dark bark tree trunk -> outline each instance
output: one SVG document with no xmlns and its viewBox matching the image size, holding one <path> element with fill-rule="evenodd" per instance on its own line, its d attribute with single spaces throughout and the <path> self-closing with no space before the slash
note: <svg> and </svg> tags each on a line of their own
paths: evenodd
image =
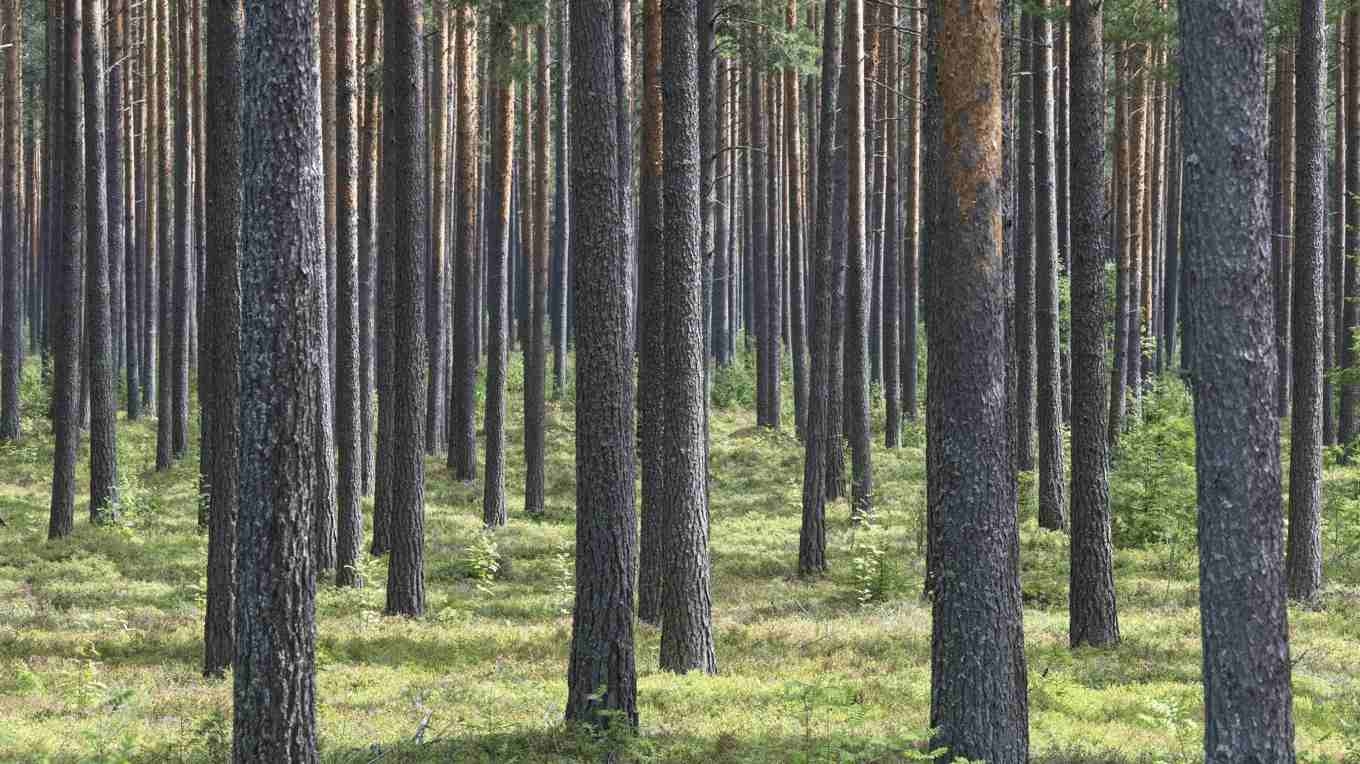
<svg viewBox="0 0 1360 764">
<path fill-rule="evenodd" d="M 492 133 L 492 200 L 489 211 L 496 216 L 489 221 L 488 244 L 486 248 L 489 328 L 487 350 L 486 403 L 484 426 L 486 434 L 486 457 L 483 502 L 483 522 L 488 529 L 504 526 L 508 520 L 505 498 L 505 418 L 507 349 L 511 341 L 508 309 L 513 179 L 515 120 L 514 102 L 515 84 L 511 77 L 513 40 L 508 18 L 499 15 L 491 21 L 489 53 L 491 57 L 489 80 L 494 88 L 495 129 Z"/>
<path fill-rule="evenodd" d="M 545 509 L 545 474 L 546 446 L 545 442 L 546 352 L 547 297 L 549 270 L 548 216 L 549 108 L 549 56 L 548 33 L 545 24 L 539 24 L 535 32 L 537 53 L 534 123 L 533 202 L 534 245 L 529 269 L 532 287 L 529 316 L 529 342 L 526 351 L 525 408 L 525 449 L 526 453 L 525 508 L 529 515 L 541 515 Z"/>
<path fill-rule="evenodd" d="M 1130 146 L 1130 169 L 1128 179 L 1128 213 L 1126 226 L 1129 255 L 1128 284 L 1128 342 L 1125 371 L 1129 398 L 1129 418 L 1135 422 L 1141 417 L 1142 371 L 1143 362 L 1142 341 L 1148 319 L 1143 307 L 1143 277 L 1148 245 L 1143 223 L 1147 207 L 1146 194 L 1148 153 L 1147 149 L 1148 119 L 1147 79 L 1148 49 L 1147 44 L 1135 44 L 1130 51 L 1129 74 L 1132 89 L 1126 106 Z"/>
<path fill-rule="evenodd" d="M 1344 324 L 1345 311 L 1346 217 L 1348 198 L 1346 183 L 1346 113 L 1347 55 L 1345 48 L 1346 17 L 1343 13 L 1336 21 L 1335 65 L 1329 68 L 1333 76 L 1334 132 L 1330 178 L 1328 182 L 1328 201 L 1331 206 L 1328 275 L 1328 304 L 1326 308 L 1326 353 L 1324 384 L 1324 444 L 1333 445 L 1341 442 L 1339 433 L 1340 391 L 1329 375 L 1339 367 L 1348 335 Z"/>
<path fill-rule="evenodd" d="M 899 246 L 899 157 L 899 94 L 884 88 L 882 96 L 884 100 L 883 120 L 885 159 L 882 264 L 881 312 L 882 380 L 885 402 L 885 447 L 896 448 L 900 442 L 901 412 L 899 343 L 901 336 L 899 328 L 899 311 L 901 304 Z M 884 22 L 889 30 L 883 45 L 885 77 L 896 83 L 902 80 L 899 70 L 898 16 L 897 7 L 883 8 Z"/>
<path fill-rule="evenodd" d="M 424 286 L 426 291 L 426 346 L 428 357 L 425 445 L 428 454 L 437 454 L 447 441 L 444 429 L 447 394 L 445 375 L 443 290 L 448 229 L 446 196 L 449 190 L 447 170 L 449 137 L 447 98 L 449 76 L 450 22 L 451 10 L 449 4 L 439 3 L 434 6 L 431 50 L 433 78 L 430 84 L 430 152 L 433 158 L 429 168 L 432 190 L 429 211 L 431 226 L 429 268 Z"/>
<path fill-rule="evenodd" d="M 1035 67 L 1034 15 L 1023 11 L 1020 16 L 1020 70 L 1026 74 L 1018 86 L 1016 120 L 1017 213 L 1015 230 L 1016 244 L 1014 257 L 1015 313 L 1013 321 L 1016 359 L 1015 460 L 1019 471 L 1033 471 L 1036 465 L 1034 446 L 1037 371 L 1036 356 L 1035 182 L 1034 161 L 1036 136 L 1034 90 L 1030 85 Z"/>
<path fill-rule="evenodd" d="M 335 336 L 336 400 L 335 435 L 337 463 L 337 540 L 335 564 L 337 586 L 360 585 L 356 569 L 363 543 L 361 413 L 359 302 L 362 298 L 358 275 L 359 240 L 358 236 L 359 176 L 358 113 L 359 109 L 357 52 L 358 0 L 337 0 L 336 39 L 335 219 L 336 283 L 335 301 L 336 309 Z"/>
<path fill-rule="evenodd" d="M 908 13 L 918 34 L 911 40 L 912 50 L 908 64 L 907 84 L 909 98 L 905 104 L 907 112 L 905 216 L 903 246 L 903 277 L 902 282 L 903 300 L 902 328 L 903 338 L 901 376 L 903 411 L 907 419 L 914 422 L 917 418 L 918 406 L 918 314 L 920 275 L 920 203 L 921 173 L 920 162 L 922 37 L 924 32 L 924 13 L 913 9 Z"/>
<path fill-rule="evenodd" d="M 456 271 L 454 275 L 454 319 L 453 372 L 450 382 L 450 440 L 448 460 L 455 479 L 466 481 L 476 478 L 476 452 L 475 398 L 478 361 L 478 315 L 476 307 L 479 282 L 476 266 L 479 248 L 478 229 L 478 212 L 479 122 L 475 51 L 477 15 L 469 8 L 460 9 L 456 48 L 458 132 L 456 161 L 459 177 L 455 193 L 458 207 L 456 226 L 457 246 Z"/>
<path fill-rule="evenodd" d="M 670 335 L 666 326 L 668 290 L 666 267 L 671 254 L 665 250 L 667 233 L 663 195 L 663 119 L 661 69 L 662 43 L 662 0 L 643 0 L 641 155 L 639 179 L 640 293 L 638 360 L 638 434 L 641 474 L 640 541 L 638 581 L 638 618 L 655 626 L 662 623 L 664 584 L 670 552 L 666 546 L 670 539 L 664 530 L 670 509 L 667 499 L 668 462 L 666 426 L 670 418 L 666 393 L 669 388 L 666 344 Z"/>
<path fill-rule="evenodd" d="M 25 252 L 20 245 L 20 223 L 23 213 L 19 205 L 23 174 L 22 157 L 23 121 L 22 76 L 22 6 L 19 0 L 5 0 L 2 7 L 6 33 L 4 105 L 3 184 L 3 233 L 4 261 L 3 284 L 3 327 L 0 331 L 0 347 L 4 356 L 0 364 L 0 440 L 17 441 L 20 436 L 20 390 L 23 360 L 22 334 L 24 287 L 23 277 Z M 41 166 L 35 155 L 33 168 Z M 29 203 L 36 205 L 36 200 L 30 198 Z"/>
<path fill-rule="evenodd" d="M 391 303 L 390 356 L 393 372 L 389 388 L 392 413 L 390 442 L 378 444 L 380 451 L 390 449 L 391 469 L 390 539 L 391 555 L 387 584 L 386 613 L 416 617 L 424 612 L 424 434 L 425 372 L 423 274 L 425 262 L 424 237 L 426 214 L 419 170 L 425 154 L 422 15 L 419 0 L 384 2 L 383 62 L 384 146 L 382 157 L 381 239 L 384 257 L 391 261 Z"/>
<path fill-rule="evenodd" d="M 54 323 L 53 349 L 56 356 L 53 397 L 54 463 L 48 538 L 55 539 L 67 536 L 73 531 L 76 463 L 80 436 L 78 399 L 81 338 L 80 320 L 83 302 L 81 284 L 85 202 L 85 149 L 82 47 L 82 0 L 65 0 L 59 30 L 62 42 L 57 45 L 63 62 L 62 149 L 60 153 L 63 179 L 60 190 L 61 214 L 61 242 L 59 260 L 52 265 L 56 283 L 53 293 L 59 302 Z M 55 31 L 49 15 L 49 36 Z"/>
<path fill-rule="evenodd" d="M 633 342 L 630 332 L 631 297 L 625 173 L 621 171 L 617 73 L 625 54 L 617 46 L 613 3 L 603 0 L 582 0 L 574 5 L 571 29 L 571 121 L 572 127 L 571 208 L 577 332 L 577 408 L 576 469 L 577 517 L 575 569 L 576 584 L 566 710 L 567 720 L 598 726 L 618 723 L 635 728 L 638 721 L 633 625 L 633 582 L 637 537 L 634 503 L 634 465 Z"/>
<path fill-rule="evenodd" d="M 209 508 L 208 577 L 205 634 L 204 675 L 220 677 L 231 664 L 235 650 L 235 583 L 238 503 L 240 494 L 241 390 L 241 345 L 242 129 L 242 31 L 244 23 L 241 0 L 210 0 L 208 8 L 208 58 L 207 137 L 216 148 L 206 154 L 207 236 L 206 290 L 208 315 L 213 319 L 204 325 L 203 375 L 214 378 L 208 392 L 200 390 L 203 418 L 211 421 L 208 469 Z"/>
<path fill-rule="evenodd" d="M 698 17 L 696 0 L 665 0 L 663 4 L 661 78 L 664 103 L 664 265 L 663 269 L 665 373 L 664 472 L 665 563 L 663 619 L 660 652 L 661 668 L 678 672 L 717 672 L 711 616 L 705 386 L 701 193 L 698 80 Z"/>
<path fill-rule="evenodd" d="M 756 338 L 757 425 L 774 428 L 778 424 L 770 420 L 769 359 L 770 345 L 766 339 L 772 330 L 769 324 L 770 312 L 768 304 L 772 298 L 770 294 L 768 225 L 767 170 L 768 131 L 766 120 L 765 76 L 757 66 L 750 69 L 748 90 L 749 104 L 748 120 L 750 136 L 746 156 L 750 177 L 747 223 L 750 227 L 750 244 L 747 255 L 751 288 L 750 305 L 748 309 L 748 333 Z"/>
<path fill-rule="evenodd" d="M 866 520 L 872 516 L 872 492 L 871 431 L 869 417 L 868 315 L 871 284 L 867 249 L 866 212 L 866 172 L 867 164 L 865 132 L 864 55 L 864 0 L 847 0 L 842 60 L 846 86 L 843 106 L 848 124 L 848 221 L 844 357 L 845 371 L 845 421 L 852 452 L 852 518 Z"/>
<path fill-rule="evenodd" d="M 125 310 L 129 244 L 127 218 L 127 202 L 132 197 L 125 169 L 125 73 L 129 64 L 126 58 L 126 30 L 129 2 L 115 0 L 115 4 L 108 7 L 108 42 L 107 125 L 105 142 L 108 166 L 106 192 L 108 211 L 108 234 L 111 326 L 111 365 L 113 406 L 115 414 L 119 404 L 117 387 L 131 343 L 126 341 L 127 314 Z"/>
<path fill-rule="evenodd" d="M 1323 314 L 1326 309 L 1323 286 L 1326 258 L 1326 118 L 1325 77 L 1326 66 L 1325 9 L 1322 0 L 1306 0 L 1299 5 L 1299 25 L 1296 49 L 1297 139 L 1296 225 L 1293 245 L 1292 348 L 1293 365 L 1288 530 L 1286 568 L 1289 597 L 1309 602 L 1320 594 L 1322 567 L 1321 545 Z"/>
<path fill-rule="evenodd" d="M 1036 401 L 1037 405 L 1039 489 L 1038 523 L 1049 530 L 1066 530 L 1068 525 L 1063 444 L 1058 278 L 1059 272 L 1059 246 L 1055 157 L 1054 70 L 1052 23 L 1037 14 L 1032 20 L 1034 65 L 1031 74 L 1035 129 L 1032 138 L 1034 144 L 1035 246 L 1034 255 L 1036 344 L 1038 381 Z M 1044 0 L 1043 7 L 1050 7 L 1053 0 Z"/>
<path fill-rule="evenodd" d="M 1354 192 L 1360 188 L 1360 18 L 1354 11 L 1346 14 L 1345 101 L 1345 205 L 1343 221 L 1344 239 L 1344 275 L 1342 336 L 1337 339 L 1341 350 L 1341 368 L 1348 369 L 1358 365 L 1354 346 L 1356 330 L 1360 328 L 1360 275 L 1357 271 L 1355 253 L 1360 250 L 1360 227 L 1355 224 L 1360 218 L 1360 196 Z M 1342 385 L 1339 418 L 1339 440 L 1347 449 L 1360 433 L 1360 424 L 1357 420 L 1357 408 L 1360 404 L 1360 384 L 1349 382 Z"/>
<path fill-rule="evenodd" d="M 142 249 L 142 285 L 143 356 L 139 372 L 143 408 L 154 408 L 158 419 L 160 410 L 159 383 L 160 283 L 159 198 L 161 194 L 159 149 L 161 112 L 160 75 L 161 64 L 156 41 L 159 37 L 159 1 L 143 4 L 144 16 L 142 25 L 144 73 L 140 83 L 143 121 L 141 148 L 145 192 L 142 203 L 143 211 L 141 231 Z M 161 469 L 159 418 L 157 428 L 157 469 Z"/>
<path fill-rule="evenodd" d="M 318 350 L 327 341 L 321 317 L 324 278 L 324 193 L 317 69 L 316 6 L 304 0 L 249 2 L 246 8 L 242 66 L 242 210 L 241 249 L 241 476 L 238 532 L 237 651 L 234 663 L 234 761 L 317 762 L 315 663 L 315 591 L 317 570 L 312 548 L 314 497 L 322 455 L 316 452 L 320 380 L 326 376 L 325 355 Z"/>
<path fill-rule="evenodd" d="M 1187 299 L 1195 406 L 1201 623 L 1204 649 L 1205 761 L 1295 761 L 1281 518 L 1279 426 L 1274 414 L 1275 370 L 1264 123 L 1264 7 L 1258 4 L 1220 0 L 1182 6 L 1179 18 L 1185 154 L 1196 158 L 1185 169 L 1183 233 L 1188 286 Z"/>
<path fill-rule="evenodd" d="M 90 358 L 90 492 L 90 519 L 97 524 L 114 519 L 117 508 L 117 465 L 116 398 L 111 317 L 110 258 L 108 235 L 108 157 L 105 131 L 107 86 L 105 5 L 102 0 L 83 0 L 84 17 L 90 20 L 89 29 L 83 36 L 83 66 L 85 70 L 86 220 L 87 304 L 85 321 Z"/>
<path fill-rule="evenodd" d="M 567 323 L 567 293 L 570 251 L 568 245 L 570 222 L 568 213 L 569 199 L 568 101 L 570 58 L 568 51 L 570 31 L 570 3 L 565 0 L 558 0 L 555 4 L 556 65 L 554 69 L 557 90 L 554 98 L 556 160 L 554 165 L 553 234 L 551 307 L 553 354 L 553 398 L 559 400 L 565 396 L 567 381 L 567 358 L 570 329 Z"/>
<path fill-rule="evenodd" d="M 1181 319 L 1181 305 L 1182 297 L 1179 290 L 1181 265 L 1180 252 L 1181 192 L 1183 157 L 1180 136 L 1180 122 L 1177 105 L 1179 101 L 1175 96 L 1179 86 L 1173 86 L 1173 103 L 1168 107 L 1169 121 L 1169 147 L 1167 167 L 1167 195 L 1165 219 L 1165 238 L 1164 253 L 1165 263 L 1163 329 L 1166 357 L 1169 364 L 1174 364 L 1179 344 L 1176 330 Z"/>
<path fill-rule="evenodd" d="M 828 477 L 827 461 L 832 449 L 839 449 L 839 442 L 831 439 L 828 421 L 831 413 L 830 384 L 833 320 L 831 313 L 835 283 L 833 272 L 833 214 L 834 142 L 827 137 L 818 141 L 818 188 L 813 246 L 810 250 L 814 302 L 811 314 L 811 332 L 808 423 L 806 434 L 798 574 L 807 577 L 817 576 L 827 571 L 825 506 L 829 494 L 826 484 Z M 825 128 L 834 128 L 838 110 L 838 78 L 836 74 L 840 59 L 839 0 L 825 0 L 820 78 L 820 124 Z"/>
<path fill-rule="evenodd" d="M 1274 273 L 1276 322 L 1275 326 L 1278 376 L 1277 381 L 1277 414 L 1282 418 L 1288 415 L 1291 398 L 1291 359 L 1292 279 L 1295 160 L 1295 82 L 1294 62 L 1296 43 L 1291 36 L 1280 41 L 1277 56 L 1276 89 L 1280 107 L 1278 141 L 1275 234 L 1272 238 L 1275 251 Z"/>
<path fill-rule="evenodd" d="M 765 257 L 764 276 L 766 280 L 764 311 L 765 332 L 760 339 L 765 350 L 763 370 L 766 394 L 766 425 L 773 429 L 780 429 L 782 422 L 782 352 L 787 341 L 783 307 L 787 300 L 785 287 L 783 258 L 785 225 L 783 216 L 784 198 L 781 192 L 783 179 L 781 125 L 780 117 L 781 83 L 777 74 L 765 73 L 763 77 L 765 104 L 766 130 L 763 139 L 766 154 L 763 163 L 765 178 L 764 218 L 754 221 L 757 226 L 764 225 Z M 759 46 L 758 61 L 769 61 L 770 39 L 767 32 L 758 36 Z"/>
<path fill-rule="evenodd" d="M 123 65 L 136 67 L 122 77 L 126 85 L 127 117 L 126 130 L 127 144 L 124 149 L 128 187 L 125 205 L 128 215 L 125 278 L 126 313 L 124 322 L 127 340 L 126 357 L 126 408 L 128 421 L 141 419 L 143 391 L 141 371 L 143 360 L 150 353 L 144 326 L 143 312 L 145 303 L 143 296 L 147 256 L 146 228 L 148 167 L 145 163 L 145 113 L 146 50 L 142 43 L 141 34 L 146 25 L 147 14 L 144 8 L 137 16 L 141 23 L 134 25 L 129 5 L 125 22 L 125 41 L 127 48 L 137 50 L 137 54 L 126 54 L 129 60 Z"/>
<path fill-rule="evenodd" d="M 1071 645 L 1111 646 L 1120 640 L 1113 572 L 1113 554 L 1108 476 L 1108 367 L 1105 360 L 1106 266 L 1109 244 L 1106 234 L 1107 209 L 1102 158 L 1105 152 L 1105 69 L 1103 51 L 1103 24 L 1099 0 L 1075 0 L 1072 6 L 1070 45 L 1070 84 L 1071 217 L 1072 403 L 1071 432 L 1072 466 L 1069 613 L 1069 637 Z"/>
<path fill-rule="evenodd" d="M 730 193 L 732 166 L 730 155 L 730 88 L 727 61 L 715 55 L 716 83 L 713 96 L 716 100 L 716 133 L 714 151 L 716 155 L 714 176 L 716 205 L 714 227 L 713 292 L 711 318 L 711 341 L 715 365 L 723 368 L 731 363 L 729 331 L 731 308 L 731 281 L 735 274 L 730 265 L 732 251 L 728 241 L 730 228 L 731 206 L 734 202 Z"/>
<path fill-rule="evenodd" d="M 378 190 L 372 194 L 377 200 L 377 232 L 375 237 L 378 284 L 375 303 L 376 337 L 376 370 L 390 369 L 396 361 L 393 328 L 395 272 L 392 241 L 387 226 L 389 217 L 386 184 L 387 145 L 393 140 L 382 126 L 391 124 L 388 120 L 386 53 L 388 49 L 386 39 L 387 30 L 385 5 L 380 3 L 377 9 L 379 26 L 378 41 L 382 51 L 378 56 L 383 59 L 378 86 L 380 111 L 378 130 Z M 377 436 L 375 450 L 375 488 L 372 541 L 369 554 L 380 555 L 391 552 L 393 505 L 395 420 L 393 391 L 394 377 L 389 373 L 376 373 L 375 385 L 378 399 L 377 414 Z M 403 239 L 403 254 L 411 253 L 411 244 Z M 407 103 L 403 108 L 416 108 Z"/>
<path fill-rule="evenodd" d="M 1004 398 L 995 392 L 1006 366 L 1004 297 L 1007 270 L 1002 258 L 1002 27 L 1001 3 L 966 4 L 934 0 L 928 13 L 933 45 L 927 85 L 925 166 L 936 168 L 943 182 L 927 183 L 927 237 L 932 252 L 950 253 L 949 266 L 926 269 L 928 355 L 928 491 L 932 514 L 933 605 L 931 726 L 938 731 L 933 744 L 947 748 L 950 755 L 999 763 L 1026 761 L 1028 750 L 1028 709 L 1020 595 L 1015 486 L 1009 450 Z M 968 125 L 969 131 L 946 130 L 946 124 Z"/>
<path fill-rule="evenodd" d="M 805 438 L 808 401 L 805 311 L 806 302 L 803 257 L 804 250 L 802 165 L 800 154 L 802 143 L 800 128 L 799 84 L 797 71 L 789 65 L 783 71 L 784 115 L 784 139 L 788 242 L 787 253 L 789 289 L 788 306 L 792 355 L 796 433 Z M 797 24 L 796 0 L 788 0 L 785 22 L 790 33 L 796 32 Z"/>
</svg>

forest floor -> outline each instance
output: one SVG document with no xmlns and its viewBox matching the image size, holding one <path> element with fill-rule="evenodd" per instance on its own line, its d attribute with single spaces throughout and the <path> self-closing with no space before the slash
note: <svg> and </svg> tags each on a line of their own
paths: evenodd
<svg viewBox="0 0 1360 764">
<path fill-rule="evenodd" d="M 370 585 L 355 591 L 322 584 L 318 593 L 319 737 L 326 762 L 591 760 L 607 746 L 623 745 L 625 760 L 708 761 L 917 761 L 929 714 L 931 611 L 921 602 L 924 435 L 919 426 L 907 428 L 904 448 L 874 451 L 876 517 L 871 529 L 852 527 L 844 500 L 829 507 L 830 575 L 811 585 L 796 578 L 802 454 L 789 416 L 780 434 L 755 429 L 749 372 L 725 371 L 716 379 L 712 431 L 712 590 L 719 676 L 677 676 L 657 670 L 658 630 L 637 628 L 641 737 L 624 742 L 593 739 L 562 725 L 572 583 L 574 478 L 572 393 L 548 411 L 547 515 L 539 521 L 524 517 L 520 358 L 512 362 L 507 487 L 511 524 L 490 536 L 480 529 L 481 486 L 450 481 L 441 459 L 427 461 L 427 616 L 417 621 L 383 617 L 385 561 L 369 561 L 362 572 Z M 200 677 L 206 542 L 196 523 L 197 449 L 166 474 L 154 473 L 155 420 L 121 424 L 119 442 L 127 505 L 116 527 L 91 527 L 81 503 L 73 536 L 61 542 L 45 541 L 53 442 L 38 418 L 45 401 L 31 366 L 25 396 L 27 436 L 0 451 L 0 672 L 0 761 L 226 761 L 231 741 L 231 684 Z M 1202 707 L 1194 529 L 1193 435 L 1187 398 L 1177 384 L 1165 384 L 1144 405 L 1145 424 L 1126 436 L 1112 482 L 1117 539 L 1116 575 L 1123 642 L 1116 650 L 1067 649 L 1067 536 L 1036 528 L 1032 478 L 1025 476 L 1021 552 L 1029 681 L 1031 750 L 1044 762 L 1200 762 Z M 1360 469 L 1328 466 L 1325 530 L 1328 589 L 1321 609 L 1290 609 L 1295 715 L 1302 762 L 1360 760 Z M 88 475 L 82 453 L 81 496 Z"/>
</svg>

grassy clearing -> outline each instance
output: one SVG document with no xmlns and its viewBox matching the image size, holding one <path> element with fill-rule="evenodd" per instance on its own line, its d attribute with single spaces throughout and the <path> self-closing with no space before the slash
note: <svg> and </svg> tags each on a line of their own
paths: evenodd
<svg viewBox="0 0 1360 764">
<path fill-rule="evenodd" d="M 844 501 L 829 508 L 831 575 L 813 585 L 796 580 L 802 450 L 791 434 L 755 430 L 749 372 L 719 374 L 712 426 L 714 612 L 720 677 L 676 677 L 656 670 L 659 632 L 643 625 L 637 633 L 642 736 L 623 745 L 628 759 L 678 761 L 914 761 L 928 723 L 930 618 L 918 595 L 922 570 L 923 432 L 909 427 L 903 449 L 875 452 L 878 515 L 873 529 L 853 529 Z M 43 406 L 35 368 L 30 370 L 24 441 L 0 448 L 0 588 L 0 761 L 224 761 L 230 744 L 230 683 L 204 680 L 199 673 L 206 538 L 196 530 L 196 450 L 167 474 L 154 474 L 154 422 L 122 423 L 120 449 L 129 502 L 119 526 L 95 529 L 78 506 L 76 533 L 63 542 L 45 542 L 52 442 L 35 415 Z M 569 399 L 549 410 L 548 507 L 541 521 L 523 515 L 519 379 L 510 395 L 509 527 L 490 536 L 480 531 L 480 485 L 452 483 L 438 459 L 427 463 L 427 618 L 414 622 L 382 617 L 385 561 L 368 561 L 364 590 L 318 589 L 319 720 L 324 759 L 335 762 L 589 760 L 618 741 L 592 739 L 565 729 L 561 719 L 569 638 L 574 518 L 573 415 Z M 1119 550 L 1116 571 L 1124 644 L 1115 651 L 1067 650 L 1067 537 L 1036 528 L 1031 480 L 1023 507 L 1022 562 L 1034 758 L 1047 762 L 1200 761 L 1200 654 L 1193 516 L 1193 445 L 1185 395 L 1168 388 L 1147 406 L 1147 424 L 1129 439 L 1113 479 Z M 1327 595 L 1323 609 L 1291 611 L 1297 739 L 1305 761 L 1360 761 L 1360 469 L 1328 466 Z"/>
</svg>

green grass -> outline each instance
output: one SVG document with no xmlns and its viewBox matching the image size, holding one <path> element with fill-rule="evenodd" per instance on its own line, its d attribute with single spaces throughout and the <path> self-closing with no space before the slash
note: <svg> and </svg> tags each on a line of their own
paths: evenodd
<svg viewBox="0 0 1360 764">
<path fill-rule="evenodd" d="M 914 760 L 928 725 L 930 613 L 917 597 L 922 573 L 923 432 L 909 427 L 901 450 L 875 450 L 877 520 L 872 530 L 852 528 L 844 501 L 829 507 L 830 576 L 812 585 L 796 579 L 802 450 L 792 434 L 791 403 L 783 433 L 759 432 L 749 411 L 750 377 L 743 369 L 719 374 L 712 428 L 714 619 L 720 675 L 677 677 L 657 670 L 658 630 L 637 628 L 641 737 L 634 741 L 597 740 L 563 727 L 574 524 L 573 413 L 569 400 L 549 407 L 546 517 L 535 522 L 523 515 L 519 358 L 511 363 L 508 496 L 512 521 L 488 542 L 480 533 L 480 485 L 451 482 L 440 460 L 427 461 L 427 582 L 430 614 L 416 622 L 382 616 L 385 561 L 369 560 L 363 572 L 371 585 L 356 592 L 322 584 L 318 597 L 319 732 L 324 760 L 338 762 L 594 760 L 609 745 L 622 745 L 625 759 L 709 762 Z M 204 680 L 199 671 L 206 538 L 196 529 L 196 450 L 167 474 L 154 474 L 154 421 L 122 424 L 119 444 L 128 505 L 118 526 L 93 528 L 78 505 L 76 532 L 61 542 L 45 541 L 52 450 L 35 369 L 29 369 L 25 439 L 0 451 L 0 648 L 0 761 L 221 761 L 230 742 L 230 682 Z M 1200 650 L 1193 534 L 1193 511 L 1181 490 L 1184 449 L 1157 448 L 1159 429 L 1183 427 L 1188 405 L 1171 388 L 1159 393 L 1114 474 L 1114 500 L 1127 543 L 1115 559 L 1124 643 L 1115 650 L 1067 649 L 1067 537 L 1036 528 L 1031 495 L 1022 508 L 1022 557 L 1033 754 L 1045 762 L 1173 762 L 1201 760 Z M 1328 587 L 1323 609 L 1290 611 L 1298 746 L 1308 761 L 1360 760 L 1360 570 L 1353 543 L 1360 539 L 1360 469 L 1328 467 Z M 1175 531 L 1148 539 L 1148 516 Z"/>
</svg>

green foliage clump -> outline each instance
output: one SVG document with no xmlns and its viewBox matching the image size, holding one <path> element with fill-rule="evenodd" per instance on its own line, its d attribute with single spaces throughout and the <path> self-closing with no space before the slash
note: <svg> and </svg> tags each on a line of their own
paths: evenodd
<svg viewBox="0 0 1360 764">
<path fill-rule="evenodd" d="M 1114 540 L 1117 548 L 1141 548 L 1156 544 L 1167 546 L 1172 559 L 1194 541 L 1196 509 L 1195 436 L 1188 391 L 1177 381 L 1157 381 L 1143 394 L 1141 422 L 1130 431 L 1122 435 L 1110 479 L 1110 487 Z"/>
</svg>

